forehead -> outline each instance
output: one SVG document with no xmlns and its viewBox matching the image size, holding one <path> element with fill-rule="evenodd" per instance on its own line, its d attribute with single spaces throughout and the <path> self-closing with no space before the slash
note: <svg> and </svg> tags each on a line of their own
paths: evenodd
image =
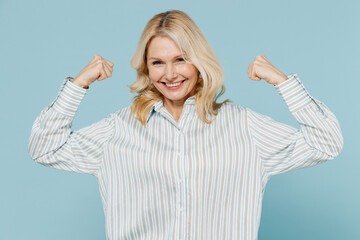
<svg viewBox="0 0 360 240">
<path fill-rule="evenodd" d="M 173 39 L 169 38 L 171 37 L 163 36 L 158 36 L 154 38 L 153 38 L 150 43 L 148 47 L 147 56 L 149 58 L 153 57 L 156 58 L 171 58 L 177 56 L 182 55 L 182 53 L 180 49 Z"/>
</svg>

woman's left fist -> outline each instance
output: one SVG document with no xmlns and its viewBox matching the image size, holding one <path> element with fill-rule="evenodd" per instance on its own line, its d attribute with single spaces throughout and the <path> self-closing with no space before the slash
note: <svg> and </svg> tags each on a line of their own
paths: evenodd
<svg viewBox="0 0 360 240">
<path fill-rule="evenodd" d="M 247 71 L 249 79 L 258 81 L 262 79 L 263 79 L 267 82 L 276 86 L 277 85 L 287 80 L 287 76 L 280 71 L 272 65 L 268 59 L 263 55 L 260 55 L 256 56 L 254 61 L 248 66 L 248 71 Z"/>
</svg>

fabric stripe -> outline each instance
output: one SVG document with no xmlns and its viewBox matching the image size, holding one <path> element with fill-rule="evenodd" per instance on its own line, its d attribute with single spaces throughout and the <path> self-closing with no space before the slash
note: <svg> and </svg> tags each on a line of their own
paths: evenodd
<svg viewBox="0 0 360 240">
<path fill-rule="evenodd" d="M 83 98 L 86 94 L 87 90 L 77 86 L 73 84 L 70 80 L 73 80 L 70 78 L 66 78 L 70 81 L 65 81 L 65 87 L 61 89 L 61 92 L 59 93 L 57 98 L 53 105 L 53 109 L 64 115 L 71 117 L 74 117 L 79 106 Z"/>
<path fill-rule="evenodd" d="M 196 113 L 194 96 L 186 100 L 181 118 L 176 122 L 160 101 L 151 110 L 145 127 L 134 118 L 129 107 L 117 111 L 97 123 L 77 131 L 72 131 L 71 124 L 78 108 L 87 91 L 72 84 L 71 77 L 66 78 L 55 101 L 42 111 L 34 123 L 29 141 L 29 153 L 35 161 L 47 166 L 64 170 L 90 174 L 97 177 L 106 220 L 106 229 L 107 239 L 233 239 L 251 240 L 257 239 L 263 195 L 267 183 L 272 175 L 312 166 L 334 158 L 340 153 L 343 145 L 343 139 L 339 125 L 335 116 L 323 103 L 311 97 L 296 74 L 292 74 L 287 81 L 277 86 L 276 89 L 299 124 L 299 129 L 277 122 L 268 117 L 243 107 L 226 104 L 222 106 L 213 123 L 207 125 L 199 119 Z"/>
</svg>

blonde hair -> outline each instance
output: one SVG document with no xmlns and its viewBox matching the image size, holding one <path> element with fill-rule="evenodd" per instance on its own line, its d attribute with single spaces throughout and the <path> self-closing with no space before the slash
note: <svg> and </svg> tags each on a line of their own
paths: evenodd
<svg viewBox="0 0 360 240">
<path fill-rule="evenodd" d="M 186 54 L 186 61 L 190 61 L 198 70 L 200 74 L 196 87 L 196 93 L 195 104 L 197 113 L 200 119 L 206 123 L 211 123 L 214 118 L 217 114 L 218 110 L 227 100 L 221 103 L 216 102 L 219 97 L 224 93 L 225 89 L 223 84 L 224 80 L 224 74 L 220 64 L 207 40 L 195 22 L 184 12 L 177 10 L 172 10 L 155 15 L 147 24 L 141 36 L 135 53 L 131 61 L 131 65 L 137 72 L 137 80 L 130 86 L 131 92 L 139 93 L 134 98 L 131 106 L 131 110 L 135 117 L 145 126 L 149 112 L 154 104 L 163 98 L 162 94 L 151 83 L 147 66 L 147 52 L 149 44 L 154 37 L 161 36 L 166 36 L 171 38 L 179 47 L 184 56 Z"/>
</svg>

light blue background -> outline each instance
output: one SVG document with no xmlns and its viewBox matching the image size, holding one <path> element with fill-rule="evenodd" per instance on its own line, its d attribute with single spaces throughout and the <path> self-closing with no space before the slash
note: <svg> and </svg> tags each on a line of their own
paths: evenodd
<svg viewBox="0 0 360 240">
<path fill-rule="evenodd" d="M 95 177 L 46 168 L 33 162 L 27 154 L 28 138 L 33 121 L 43 108 L 54 99 L 64 77 L 77 75 L 95 54 L 99 54 L 115 63 L 113 77 L 102 82 L 93 84 L 80 108 L 74 124 L 75 130 L 97 121 L 118 109 L 127 106 L 133 97 L 126 86 L 135 80 L 135 71 L 130 68 L 130 60 L 134 52 L 140 35 L 147 21 L 155 14 L 170 9 L 184 10 L 196 21 L 212 45 L 225 71 L 227 91 L 225 97 L 236 103 L 272 117 L 277 120 L 294 126 L 298 126 L 273 87 L 263 82 L 254 82 L 247 78 L 246 69 L 256 55 L 263 54 L 277 67 L 286 74 L 296 72 L 312 95 L 325 103 L 337 116 L 341 124 L 345 140 L 343 152 L 337 159 L 315 167 L 272 177 L 265 192 L 259 239 L 299 239 L 303 240 L 322 239 L 332 240 L 347 239 L 359 239 L 360 214 L 359 133 L 360 111 L 359 83 L 360 3 L 356 0 L 331 1 L 323 0 L 290 0 L 184 1 L 84 1 L 65 0 L 57 1 L 34 0 L 30 1 L 0 0 L 0 63 L 1 75 L 0 98 L 1 109 L 0 202 L 0 239 L 8 240 L 19 239 L 105 239 L 103 210 Z"/>
</svg>

